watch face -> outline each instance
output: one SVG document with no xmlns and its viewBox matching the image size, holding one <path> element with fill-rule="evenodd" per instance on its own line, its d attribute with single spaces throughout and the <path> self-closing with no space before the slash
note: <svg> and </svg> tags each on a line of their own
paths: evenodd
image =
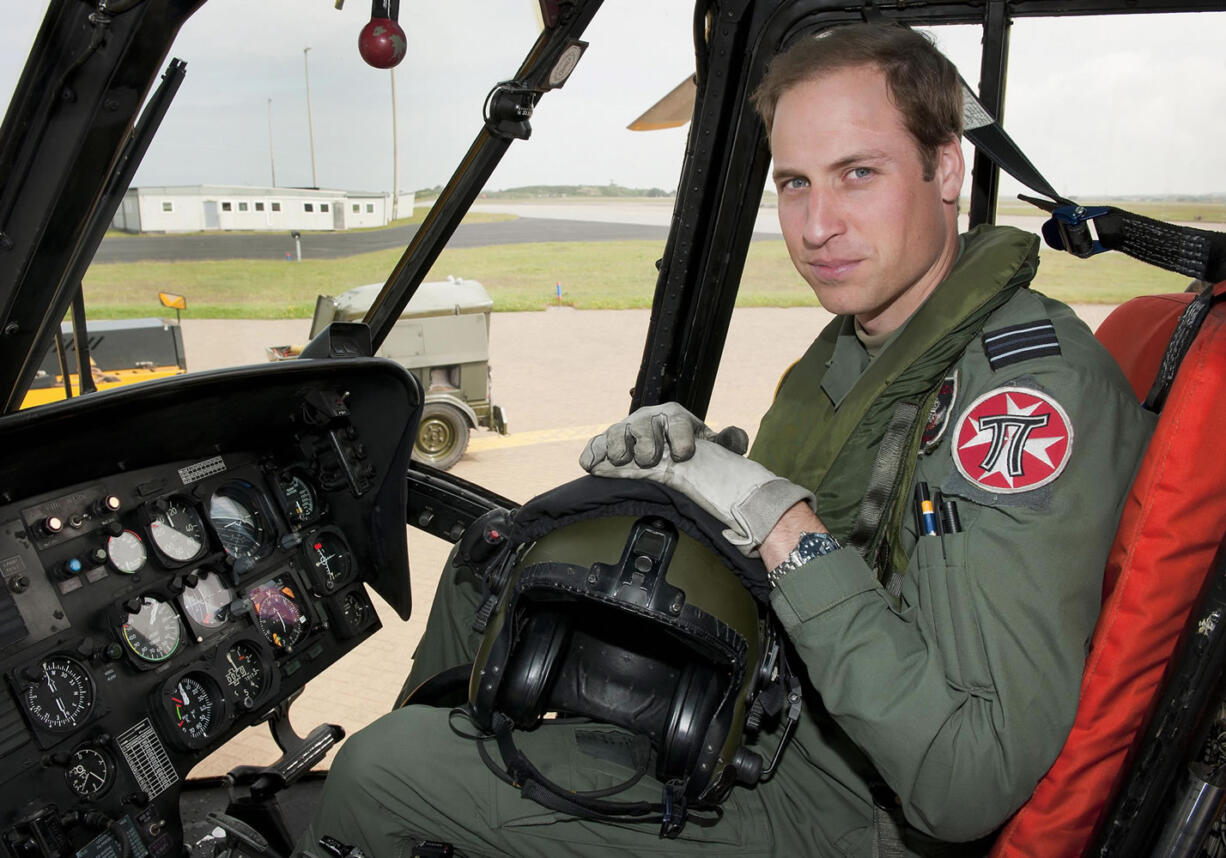
<svg viewBox="0 0 1226 858">
<path fill-rule="evenodd" d="M 833 536 L 824 532 L 807 532 L 801 534 L 797 544 L 788 557 L 768 572 L 767 579 L 770 586 L 775 587 L 783 577 L 793 570 L 818 557 L 831 553 L 841 547 Z"/>
<path fill-rule="evenodd" d="M 791 556 L 799 558 L 799 565 L 812 559 L 832 552 L 840 547 L 839 543 L 829 533 L 821 532 L 810 532 L 802 534 Z"/>
</svg>

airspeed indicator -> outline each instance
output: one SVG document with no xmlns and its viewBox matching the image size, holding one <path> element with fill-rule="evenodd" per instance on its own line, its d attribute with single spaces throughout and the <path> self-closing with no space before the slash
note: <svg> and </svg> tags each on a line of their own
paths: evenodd
<svg viewBox="0 0 1226 858">
<path fill-rule="evenodd" d="M 154 544 L 170 561 L 187 562 L 200 556 L 207 547 L 202 518 L 193 505 L 184 497 L 171 497 L 154 503 L 150 511 L 149 531 Z"/>
</svg>

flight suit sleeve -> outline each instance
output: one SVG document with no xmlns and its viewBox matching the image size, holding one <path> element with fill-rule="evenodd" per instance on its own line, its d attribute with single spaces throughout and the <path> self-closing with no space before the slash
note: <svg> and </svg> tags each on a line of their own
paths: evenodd
<svg viewBox="0 0 1226 858">
<path fill-rule="evenodd" d="M 957 502 L 962 520 L 961 532 L 916 537 L 912 525 L 906 538 L 914 543 L 899 603 L 879 585 L 872 571 L 856 551 L 846 547 L 816 559 L 783 578 L 770 600 L 826 709 L 869 758 L 897 797 L 909 824 L 938 839 L 962 842 L 990 833 L 1024 802 L 1058 753 L 1073 722 L 1088 643 L 1100 604 L 1102 574 L 1124 497 L 1154 422 L 1115 377 L 1103 373 L 1077 374 L 1060 357 L 1022 365 L 1027 373 L 990 381 L 991 387 L 1013 385 L 1038 390 L 1065 408 L 1073 433 L 1065 467 L 1051 483 L 1017 493 L 991 493 L 959 474 L 952 458 L 956 437 L 922 460 L 916 474 Z"/>
</svg>

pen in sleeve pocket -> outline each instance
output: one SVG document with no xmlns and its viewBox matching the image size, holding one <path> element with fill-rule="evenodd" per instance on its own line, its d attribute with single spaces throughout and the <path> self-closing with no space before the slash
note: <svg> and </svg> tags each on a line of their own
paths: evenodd
<svg viewBox="0 0 1226 858">
<path fill-rule="evenodd" d="M 938 492 L 937 499 L 941 522 L 944 533 L 958 533 L 962 531 L 959 513 L 956 502 L 946 498 Z"/>
<path fill-rule="evenodd" d="M 917 528 L 920 535 L 938 535 L 939 524 L 935 508 L 932 501 L 928 484 L 921 481 L 916 484 L 915 493 L 915 501 L 917 521 Z"/>
</svg>

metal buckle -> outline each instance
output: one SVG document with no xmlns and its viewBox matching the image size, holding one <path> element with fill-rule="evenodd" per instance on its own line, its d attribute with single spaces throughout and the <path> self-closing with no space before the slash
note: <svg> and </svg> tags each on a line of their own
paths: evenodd
<svg viewBox="0 0 1226 858">
<path fill-rule="evenodd" d="M 1091 233 L 1088 222 L 1099 216 L 1106 215 L 1110 209 L 1103 207 L 1088 207 L 1075 204 L 1058 205 L 1051 210 L 1052 218 L 1043 225 L 1042 232 L 1047 243 L 1054 248 L 1065 250 L 1080 258 L 1086 258 L 1108 250 Z"/>
</svg>

